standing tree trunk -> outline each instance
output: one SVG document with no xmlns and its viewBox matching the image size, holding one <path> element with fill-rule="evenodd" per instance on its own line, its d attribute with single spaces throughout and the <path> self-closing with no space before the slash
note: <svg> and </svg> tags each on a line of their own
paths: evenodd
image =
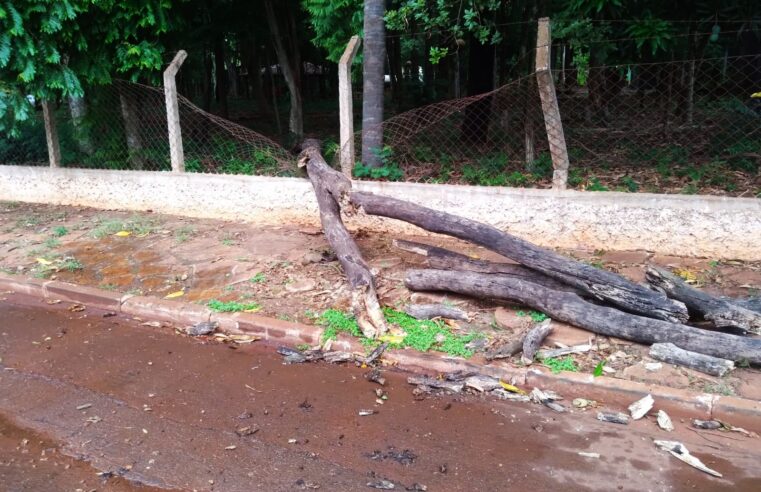
<svg viewBox="0 0 761 492">
<path fill-rule="evenodd" d="M 265 6 L 267 21 L 273 38 L 275 50 L 279 65 L 289 91 L 290 97 L 289 130 L 293 138 L 300 141 L 303 136 L 303 111 L 302 104 L 301 89 L 297 79 L 299 67 L 294 67 L 281 37 L 280 30 L 271 0 L 265 0 Z"/>
<path fill-rule="evenodd" d="M 212 80 L 212 60 L 210 51 L 204 49 L 204 60 L 203 83 L 203 100 L 202 107 L 206 112 L 210 111 L 211 105 L 213 87 Z"/>
<path fill-rule="evenodd" d="M 139 104 L 135 95 L 124 89 L 124 87 L 119 87 L 120 104 L 123 121 L 129 160 L 134 170 L 143 170 L 146 166 L 146 162 L 144 154 L 144 148 L 141 135 L 140 130 L 142 124 L 139 112 Z"/>
<path fill-rule="evenodd" d="M 363 59 L 363 106 L 362 129 L 362 162 L 368 167 L 380 167 L 382 163 L 379 154 L 383 144 L 382 124 L 383 120 L 385 39 L 384 15 L 385 0 L 364 0 L 364 36 Z"/>
<path fill-rule="evenodd" d="M 493 87 L 494 55 L 494 45 L 482 45 L 475 37 L 471 36 L 469 43 L 468 76 L 467 85 L 468 97 L 491 91 Z M 491 116 L 491 97 L 483 97 L 468 105 L 465 109 L 461 130 L 463 140 L 472 145 L 485 143 L 488 137 L 489 124 Z"/>
<path fill-rule="evenodd" d="M 252 35 L 249 46 L 250 51 L 247 60 L 247 69 L 252 87 L 254 99 L 256 100 L 258 110 L 266 116 L 270 115 L 271 109 L 265 96 L 264 86 L 259 53 L 259 48 L 256 41 L 256 38 Z"/>
<path fill-rule="evenodd" d="M 220 34 L 215 40 L 214 49 L 214 53 L 216 90 L 215 94 L 219 112 L 222 117 L 228 118 L 229 114 L 227 101 L 228 85 L 228 81 L 227 72 L 225 68 L 225 59 L 224 36 Z"/>
<path fill-rule="evenodd" d="M 89 130 L 86 126 L 85 120 L 87 113 L 87 107 L 85 97 L 78 97 L 70 96 L 68 100 L 69 108 L 74 129 L 74 136 L 80 151 L 89 156 L 94 153 L 94 149 L 92 141 L 90 137 Z"/>
</svg>

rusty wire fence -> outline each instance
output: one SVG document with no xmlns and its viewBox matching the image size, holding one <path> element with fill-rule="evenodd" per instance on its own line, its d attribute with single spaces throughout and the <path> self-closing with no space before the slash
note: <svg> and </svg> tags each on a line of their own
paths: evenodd
<svg viewBox="0 0 761 492">
<path fill-rule="evenodd" d="M 560 116 L 542 110 L 537 79 L 534 74 L 514 81 L 486 94 L 430 104 L 392 117 L 382 124 L 383 146 L 376 151 L 383 165 L 375 170 L 358 163 L 353 170 L 356 177 L 424 182 L 486 185 L 551 187 L 553 166 L 547 135 L 563 129 L 570 163 L 569 186 L 583 189 L 633 191 L 671 191 L 755 195 L 761 192 L 761 100 L 750 97 L 761 89 L 761 55 L 739 57 L 597 67 L 580 74 L 578 70 L 553 71 Z M 361 147 L 361 130 L 353 140 L 359 156 Z"/>
<path fill-rule="evenodd" d="M 63 167 L 124 170 L 171 171 L 164 88 L 117 80 L 113 84 L 89 89 L 85 100 L 60 100 L 54 108 L 55 120 Z M 294 156 L 274 141 L 252 130 L 204 111 L 180 95 L 178 101 L 186 172 L 285 176 L 295 174 L 296 168 Z M 44 124 L 39 113 L 35 118 L 23 125 L 21 138 L 0 142 L 0 164 L 46 165 L 48 161 Z"/>
</svg>

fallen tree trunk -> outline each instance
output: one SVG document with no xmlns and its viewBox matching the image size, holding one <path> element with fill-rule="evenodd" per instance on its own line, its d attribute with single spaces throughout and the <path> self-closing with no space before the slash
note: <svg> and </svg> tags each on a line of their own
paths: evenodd
<svg viewBox="0 0 761 492">
<path fill-rule="evenodd" d="M 671 298 L 684 302 L 688 309 L 703 316 L 706 320 L 710 321 L 718 328 L 737 328 L 757 334 L 761 333 L 761 314 L 744 308 L 733 302 L 715 297 L 691 287 L 677 276 L 665 270 L 648 265 L 646 272 L 646 277 L 649 283 L 662 291 Z"/>
<path fill-rule="evenodd" d="M 683 349 L 735 361 L 746 360 L 753 364 L 761 364 L 761 339 L 754 339 L 716 332 L 711 332 L 679 324 L 626 313 L 613 308 L 590 303 L 573 293 L 553 290 L 540 285 L 507 276 L 460 271 L 424 270 L 409 270 L 405 279 L 405 285 L 413 291 L 448 291 L 467 295 L 507 300 L 521 303 L 548 314 L 551 318 L 571 324 L 596 333 L 649 344 L 670 342 Z"/>
<path fill-rule="evenodd" d="M 671 343 L 656 343 L 651 346 L 649 353 L 650 357 L 657 360 L 690 368 L 710 375 L 722 377 L 728 372 L 734 369 L 735 365 L 731 360 L 724 359 L 684 350 Z"/>
<path fill-rule="evenodd" d="M 728 299 L 733 303 L 739 306 L 752 311 L 759 313 L 761 313 L 761 297 L 754 297 L 756 298 L 738 299 Z"/>
<path fill-rule="evenodd" d="M 535 356 L 544 339 L 552 332 L 553 328 L 551 324 L 551 320 L 547 319 L 536 326 L 529 330 L 524 340 L 522 349 L 523 351 L 521 358 L 522 362 L 527 365 L 532 364 Z"/>
<path fill-rule="evenodd" d="M 394 239 L 391 244 L 401 250 L 425 256 L 429 267 L 435 269 L 445 270 L 446 269 L 472 271 L 472 272 L 509 275 L 554 289 L 576 292 L 581 295 L 582 291 L 571 286 L 558 281 L 539 272 L 515 263 L 503 263 L 491 262 L 472 258 L 462 254 L 443 248 L 413 241 Z"/>
<path fill-rule="evenodd" d="M 343 223 L 341 217 L 339 204 L 342 197 L 351 187 L 351 182 L 341 174 L 327 166 L 319 151 L 319 142 L 314 140 L 306 140 L 299 158 L 299 166 L 306 166 L 307 173 L 314 189 L 319 208 L 322 227 L 325 235 L 343 268 L 352 289 L 352 309 L 362 333 L 369 338 L 374 338 L 386 331 L 385 319 L 377 297 L 373 278 L 368 265 L 363 258 L 359 249 Z"/>
<path fill-rule="evenodd" d="M 619 275 L 564 257 L 482 223 L 424 207 L 405 201 L 364 192 L 351 191 L 350 202 L 368 214 L 387 217 L 405 221 L 432 232 L 447 234 L 481 245 L 537 271 L 580 289 L 597 298 L 608 302 L 628 311 L 660 319 L 677 322 L 684 322 L 688 320 L 687 308 L 680 302 L 669 299 L 660 292 L 655 292 L 632 282 Z"/>
</svg>

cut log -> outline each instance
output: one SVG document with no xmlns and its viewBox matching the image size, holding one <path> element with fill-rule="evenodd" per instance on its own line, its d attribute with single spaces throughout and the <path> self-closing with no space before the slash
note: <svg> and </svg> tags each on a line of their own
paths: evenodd
<svg viewBox="0 0 761 492">
<path fill-rule="evenodd" d="M 651 346 L 649 354 L 653 359 L 690 368 L 710 375 L 722 377 L 728 372 L 734 369 L 735 365 L 731 360 L 724 359 L 684 350 L 671 343 L 656 343 Z"/>
<path fill-rule="evenodd" d="M 761 339 L 754 339 L 717 332 L 711 332 L 688 326 L 626 313 L 616 309 L 587 302 L 573 293 L 552 290 L 540 285 L 506 276 L 459 271 L 425 270 L 409 270 L 405 279 L 405 285 L 413 291 L 446 291 L 475 296 L 519 302 L 548 314 L 552 318 L 600 334 L 649 344 L 670 342 L 684 349 L 735 361 L 746 360 L 753 364 L 761 364 Z"/>
<path fill-rule="evenodd" d="M 535 355 L 545 338 L 552 332 L 553 328 L 551 324 L 551 319 L 547 319 L 536 325 L 536 326 L 529 330 L 524 340 L 522 349 L 523 351 L 521 359 L 524 364 L 529 365 L 533 363 Z"/>
<path fill-rule="evenodd" d="M 319 208 L 322 227 L 326 237 L 344 270 L 352 290 L 352 309 L 362 333 L 369 338 L 374 338 L 386 332 L 386 323 L 378 299 L 370 268 L 363 258 L 359 249 L 343 223 L 341 217 L 340 203 L 342 198 L 351 187 L 351 183 L 345 176 L 329 167 L 320 154 L 318 141 L 308 140 L 303 143 L 303 150 L 299 157 L 299 166 L 305 167 L 314 189 Z"/>
<path fill-rule="evenodd" d="M 429 267 L 435 269 L 445 270 L 447 269 L 509 275 L 558 290 L 572 291 L 582 295 L 582 291 L 548 276 L 519 264 L 491 262 L 472 258 L 467 256 L 447 249 L 413 241 L 394 239 L 392 244 L 401 250 L 425 256 Z"/>
<path fill-rule="evenodd" d="M 350 202 L 370 214 L 406 221 L 431 232 L 446 234 L 481 245 L 534 270 L 580 289 L 594 297 L 608 302 L 628 311 L 659 319 L 684 323 L 688 318 L 687 308 L 680 302 L 669 299 L 663 294 L 634 283 L 621 276 L 565 257 L 482 223 L 424 207 L 405 201 L 364 192 L 351 191 Z"/>
<path fill-rule="evenodd" d="M 690 286 L 677 276 L 663 269 L 648 265 L 646 272 L 648 282 L 671 298 L 684 302 L 689 311 L 699 314 L 719 328 L 736 328 L 757 334 L 761 333 L 761 314 L 744 308 L 733 302 L 712 296 Z"/>
<path fill-rule="evenodd" d="M 442 304 L 409 304 L 404 309 L 405 313 L 417 319 L 430 319 L 439 317 L 464 321 L 468 321 L 468 314 L 458 308 L 449 306 Z"/>
</svg>

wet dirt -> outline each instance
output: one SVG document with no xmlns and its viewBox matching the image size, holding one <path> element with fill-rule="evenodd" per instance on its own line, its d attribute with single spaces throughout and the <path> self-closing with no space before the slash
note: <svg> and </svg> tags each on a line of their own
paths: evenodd
<svg viewBox="0 0 761 492">
<path fill-rule="evenodd" d="M 702 435 L 686 430 L 687 423 L 676 422 L 677 432 L 661 433 L 649 417 L 624 428 L 596 421 L 593 412 L 554 413 L 544 407 L 463 395 L 414 397 L 403 373 L 385 369 L 387 400 L 381 405 L 376 402 L 378 385 L 365 379 L 366 368 L 320 364 L 285 365 L 270 345 L 227 346 L 204 337 L 188 338 L 165 328 L 152 328 L 119 316 L 107 317 L 100 311 L 69 312 L 67 303 L 51 305 L 10 293 L 0 305 L 0 415 L 16 429 L 9 439 L 0 438 L 2 460 L 20 459 L 18 432 L 37 431 L 51 436 L 44 446 L 58 447 L 61 453 L 89 461 L 101 471 L 125 470 L 124 480 L 185 490 L 302 490 L 318 484 L 322 490 L 365 490 L 368 482 L 387 478 L 401 490 L 418 482 L 433 490 L 507 490 L 512 488 L 590 490 L 759 490 L 761 483 L 757 439 Z M 705 463 L 725 474 L 725 479 L 712 478 L 655 449 L 652 438 L 680 440 Z M 57 470 L 40 467 L 6 475 L 13 481 L 53 479 Z M 579 451 L 600 453 L 600 459 L 579 456 Z M 359 410 L 374 410 L 373 416 L 359 416 Z M 72 478 L 65 469 L 61 480 Z"/>
<path fill-rule="evenodd" d="M 108 212 L 84 208 L 0 203 L 0 268 L 1 272 L 58 279 L 128 293 L 162 297 L 182 290 L 182 301 L 204 304 L 213 299 L 260 304 L 260 314 L 310 324 L 326 309 L 347 310 L 350 305 L 350 292 L 339 264 L 331 256 L 329 246 L 319 229 L 290 224 L 272 228 L 214 220 L 193 219 L 148 213 Z M 596 251 L 574 250 L 561 253 L 623 275 L 635 281 L 643 282 L 645 265 L 651 263 L 679 270 L 699 287 L 715 294 L 740 296 L 757 295 L 761 292 L 761 262 L 715 262 L 707 258 L 684 258 L 643 251 Z M 410 302 L 413 294 L 402 285 L 406 269 L 424 264 L 422 257 L 394 249 L 390 237 L 355 230 L 354 236 L 371 266 L 377 270 L 377 290 L 384 305 L 398 307 Z M 760 371 L 741 367 L 719 384 L 710 377 L 680 369 L 678 377 L 668 379 L 666 373 L 645 374 L 673 387 L 757 399 L 761 378 Z M 448 296 L 435 299 L 455 300 L 473 319 L 459 327 L 464 331 L 480 331 L 492 338 L 510 338 L 516 327 L 496 326 L 495 308 L 505 306 L 512 312 L 527 311 L 520 306 Z M 601 361 L 622 350 L 630 356 L 625 359 L 607 366 L 616 370 L 615 377 L 628 378 L 625 368 L 647 359 L 647 347 L 595 336 L 596 347 L 610 347 L 574 357 L 580 371 L 589 372 Z M 404 237 L 453 249 L 482 259 L 505 261 L 499 254 L 447 237 Z M 132 233 L 126 237 L 115 236 L 112 229 L 105 234 L 104 224 L 121 224 Z M 63 266 L 66 258 L 74 258 L 82 267 L 69 270 Z M 66 229 L 65 235 L 57 236 L 55 230 Z M 309 286 L 295 293 L 294 286 Z M 40 263 L 40 259 L 52 262 L 49 266 Z"/>
</svg>

